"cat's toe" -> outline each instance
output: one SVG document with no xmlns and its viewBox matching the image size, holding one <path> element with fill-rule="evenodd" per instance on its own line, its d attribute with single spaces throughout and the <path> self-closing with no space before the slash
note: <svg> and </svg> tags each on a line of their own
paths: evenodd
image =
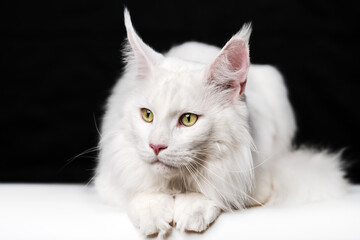
<svg viewBox="0 0 360 240">
<path fill-rule="evenodd" d="M 141 233 L 147 236 L 157 234 L 166 234 L 172 228 L 170 224 L 173 220 L 173 209 L 174 201 L 172 196 L 164 194 L 158 193 L 152 194 L 143 194 L 135 197 L 131 202 L 128 209 L 128 214 L 130 218 L 136 227 L 138 227 Z"/>
<path fill-rule="evenodd" d="M 221 211 L 214 203 L 212 200 L 206 198 L 202 195 L 197 193 L 191 193 L 189 194 L 182 194 L 175 200 L 174 215 L 174 219 L 177 229 L 181 231 L 189 231 L 202 232 L 206 230 L 212 222 L 214 222 L 219 215 Z"/>
<path fill-rule="evenodd" d="M 156 222 L 145 221 L 142 223 L 140 223 L 139 228 L 140 232 L 145 235 L 148 236 L 154 235 L 159 233 L 160 234 L 165 234 L 169 232 L 172 227 L 171 226 L 169 223 L 163 220 L 160 220 Z"/>
</svg>

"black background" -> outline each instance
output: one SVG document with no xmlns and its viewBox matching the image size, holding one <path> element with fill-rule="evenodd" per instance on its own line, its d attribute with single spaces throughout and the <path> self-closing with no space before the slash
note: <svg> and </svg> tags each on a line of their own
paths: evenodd
<svg viewBox="0 0 360 240">
<path fill-rule="evenodd" d="M 97 145 L 99 135 L 97 129 L 101 122 L 104 102 L 123 67 L 120 50 L 125 36 L 123 24 L 123 5 L 129 8 L 135 28 L 146 43 L 159 51 L 164 51 L 175 44 L 190 40 L 195 40 L 221 46 L 246 22 L 252 21 L 254 29 L 250 42 L 252 63 L 273 64 L 284 73 L 299 126 L 295 144 L 306 144 L 338 150 L 345 148 L 344 155 L 347 163 L 352 163 L 348 168 L 348 174 L 353 181 L 360 182 L 359 109 L 359 34 L 360 12 L 355 1 L 297 1 L 293 0 L 273 1 L 260 0 L 246 1 L 121 1 L 111 0 L 105 1 L 83 0 L 61 1 L 10 1 L 1 3 L 1 73 L 1 131 L 0 182 L 86 182 L 91 178 L 96 161 L 96 151 L 76 156 Z"/>
</svg>

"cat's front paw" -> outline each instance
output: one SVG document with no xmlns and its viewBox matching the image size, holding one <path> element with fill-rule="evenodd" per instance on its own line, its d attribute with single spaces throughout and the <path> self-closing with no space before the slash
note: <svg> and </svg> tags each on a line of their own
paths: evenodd
<svg viewBox="0 0 360 240">
<path fill-rule="evenodd" d="M 211 200 L 199 193 L 185 193 L 176 195 L 175 199 L 174 212 L 174 221 L 176 225 L 176 229 L 183 231 L 187 230 L 188 231 L 202 232 L 206 230 L 211 223 L 219 216 L 221 211 L 220 208 L 215 205 L 214 201 Z"/>
<path fill-rule="evenodd" d="M 170 222 L 171 223 L 173 219 L 173 214 L 174 200 L 173 196 L 167 194 L 159 193 L 151 193 L 147 194 L 140 194 L 135 196 L 130 203 L 128 207 L 128 213 L 129 217 L 135 226 L 139 228 L 142 233 L 146 235 L 152 235 L 157 233 L 166 234 L 171 228 Z"/>
</svg>

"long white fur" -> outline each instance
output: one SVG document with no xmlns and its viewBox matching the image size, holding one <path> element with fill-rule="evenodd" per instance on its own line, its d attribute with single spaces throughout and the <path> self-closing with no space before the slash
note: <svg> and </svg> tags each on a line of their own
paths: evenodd
<svg viewBox="0 0 360 240">
<path fill-rule="evenodd" d="M 343 177 L 339 155 L 314 150 L 304 149 L 296 150 L 292 149 L 291 142 L 296 130 L 294 115 L 287 96 L 287 91 L 280 73 L 273 66 L 259 65 L 252 65 L 248 68 L 246 93 L 230 103 L 225 98 L 227 89 L 222 90 L 205 81 L 211 65 L 221 52 L 219 48 L 205 44 L 194 42 L 189 42 L 173 48 L 164 55 L 156 52 L 144 43 L 132 27 L 129 13 L 125 9 L 125 21 L 128 37 L 128 44 L 126 50 L 126 70 L 114 88 L 108 102 L 102 125 L 101 148 L 95 181 L 96 188 L 103 199 L 119 206 L 127 207 L 131 220 L 146 234 L 168 231 L 169 214 L 184 212 L 172 209 L 162 215 L 163 209 L 153 205 L 159 212 L 154 216 L 136 208 L 139 202 L 145 202 L 165 196 L 162 204 L 169 207 L 186 206 L 181 202 L 184 194 L 189 193 L 188 202 L 204 202 L 203 198 L 208 200 L 204 206 L 209 206 L 199 218 L 202 222 L 196 223 L 175 214 L 174 219 L 183 219 L 179 224 L 182 229 L 201 231 L 223 210 L 241 209 L 249 206 L 263 204 L 289 204 L 323 199 L 329 197 L 338 197 L 345 193 L 347 184 Z M 166 169 L 155 169 L 151 162 L 155 156 L 148 143 L 165 144 L 168 148 L 160 152 L 159 157 L 165 162 L 180 168 L 176 173 Z M 189 112 L 202 115 L 193 127 L 179 127 L 178 120 L 181 114 Z M 241 40 L 247 49 L 251 28 L 247 25 L 228 41 Z M 140 108 L 147 108 L 153 111 L 155 120 L 151 123 L 147 123 L 141 119 Z M 231 78 L 231 72 L 224 72 L 221 81 Z M 140 221 L 140 215 L 147 216 Z M 160 215 L 166 216 L 164 221 Z"/>
</svg>

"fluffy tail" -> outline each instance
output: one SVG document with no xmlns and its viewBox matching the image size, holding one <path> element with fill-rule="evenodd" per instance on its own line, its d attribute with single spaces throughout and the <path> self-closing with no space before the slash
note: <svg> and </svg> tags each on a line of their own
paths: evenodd
<svg viewBox="0 0 360 240">
<path fill-rule="evenodd" d="M 273 182 L 273 190 L 270 198 L 267 204 L 271 205 L 278 204 L 295 204 L 315 201 L 332 198 L 336 198 L 346 194 L 348 183 L 344 177 L 344 172 L 341 165 L 341 153 L 333 154 L 326 151 L 320 151 L 306 148 L 302 148 L 285 154 L 279 159 L 277 161 L 272 170 Z"/>
</svg>

